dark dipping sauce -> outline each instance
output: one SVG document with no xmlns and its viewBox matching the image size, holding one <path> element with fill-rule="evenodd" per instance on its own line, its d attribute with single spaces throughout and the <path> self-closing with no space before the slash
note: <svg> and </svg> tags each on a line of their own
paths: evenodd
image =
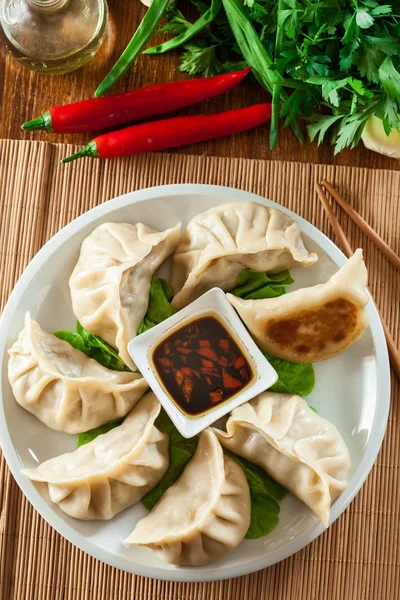
<svg viewBox="0 0 400 600">
<path fill-rule="evenodd" d="M 222 323 L 215 316 L 207 315 L 196 318 L 176 330 L 157 345 L 152 354 L 153 365 L 165 390 L 180 410 L 190 416 L 201 415 L 240 392 L 254 379 L 254 370 L 242 350 Z"/>
</svg>

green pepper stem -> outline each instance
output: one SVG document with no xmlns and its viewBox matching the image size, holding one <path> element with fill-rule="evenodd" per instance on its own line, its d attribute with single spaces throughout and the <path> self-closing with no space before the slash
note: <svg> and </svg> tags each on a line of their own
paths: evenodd
<svg viewBox="0 0 400 600">
<path fill-rule="evenodd" d="M 75 160 L 79 158 L 86 157 L 99 158 L 99 153 L 98 153 L 95 141 L 91 140 L 83 149 L 69 156 L 62 159 L 60 163 L 67 163 Z"/>
<path fill-rule="evenodd" d="M 44 130 L 48 132 L 53 132 L 52 125 L 51 116 L 49 110 L 38 118 L 36 118 L 22 124 L 21 127 L 22 129 L 27 131 L 40 130 Z"/>
</svg>

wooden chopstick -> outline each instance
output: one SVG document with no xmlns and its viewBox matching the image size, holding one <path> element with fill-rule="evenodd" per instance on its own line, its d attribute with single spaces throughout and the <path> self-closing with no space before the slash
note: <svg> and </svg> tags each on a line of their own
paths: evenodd
<svg viewBox="0 0 400 600">
<path fill-rule="evenodd" d="M 315 188 L 319 198 L 325 210 L 331 225 L 342 247 L 344 252 L 348 258 L 353 254 L 353 251 L 350 244 L 331 207 L 325 195 L 322 185 L 323 183 L 327 190 L 328 188 L 325 181 L 320 184 L 316 184 Z M 400 354 L 397 348 L 394 340 L 385 322 L 379 309 L 375 304 L 382 323 L 386 339 L 390 361 L 399 379 L 400 379 Z M 375 240 L 371 237 L 372 241 Z"/>
<path fill-rule="evenodd" d="M 360 215 L 349 204 L 332 186 L 329 182 L 323 180 L 320 185 L 323 186 L 350 217 L 381 251 L 396 269 L 400 272 L 400 258 Z"/>
<path fill-rule="evenodd" d="M 328 201 L 322 188 L 322 183 L 320 184 L 316 184 L 315 188 L 327 215 L 331 225 L 345 253 L 348 258 L 354 253 L 347 238 L 332 209 Z"/>
</svg>

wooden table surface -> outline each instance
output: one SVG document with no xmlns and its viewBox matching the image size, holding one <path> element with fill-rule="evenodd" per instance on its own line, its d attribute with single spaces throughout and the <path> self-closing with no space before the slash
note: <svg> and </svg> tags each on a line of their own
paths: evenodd
<svg viewBox="0 0 400 600">
<path fill-rule="evenodd" d="M 122 52 L 145 12 L 145 7 L 137 0 L 108 0 L 110 13 L 108 36 L 97 56 L 82 68 L 70 74 L 59 76 L 49 76 L 33 72 L 20 65 L 6 51 L 4 45 L 0 40 L 0 89 L 1 99 L 0 138 L 45 140 L 58 142 L 85 143 L 90 140 L 91 135 L 59 135 L 42 132 L 26 133 L 20 129 L 21 123 L 37 116 L 54 106 L 84 99 L 93 95 L 95 89 Z M 179 152 L 220 156 L 286 160 L 377 168 L 400 169 L 400 162 L 369 151 L 360 143 L 356 149 L 344 151 L 335 157 L 332 148 L 327 144 L 320 146 L 307 142 L 301 146 L 290 129 L 281 129 L 275 150 L 271 152 L 268 146 L 268 125 L 232 137 L 215 140 L 181 148 Z M 140 56 L 128 74 L 112 89 L 113 93 L 151 84 L 185 78 L 184 74 L 177 72 L 179 52 L 175 51 L 161 56 Z M 222 111 L 268 100 L 268 94 L 258 85 L 243 83 L 238 87 L 221 96 L 186 110 L 186 114 Z"/>
</svg>

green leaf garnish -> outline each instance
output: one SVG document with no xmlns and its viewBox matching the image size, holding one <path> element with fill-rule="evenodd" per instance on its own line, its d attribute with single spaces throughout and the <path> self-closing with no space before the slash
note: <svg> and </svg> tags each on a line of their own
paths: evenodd
<svg viewBox="0 0 400 600">
<path fill-rule="evenodd" d="M 275 357 L 263 352 L 264 355 L 278 374 L 278 381 L 268 390 L 273 392 L 291 394 L 296 394 L 304 397 L 308 395 L 313 391 L 315 384 L 315 373 L 312 364 L 304 363 L 303 364 L 293 363 L 280 358 Z"/>
<path fill-rule="evenodd" d="M 294 282 L 288 270 L 275 274 L 269 274 L 249 269 L 245 269 L 238 275 L 238 286 L 229 292 L 237 296 L 246 299 L 261 299 L 278 297 L 286 293 L 285 287 Z M 278 375 L 278 381 L 268 390 L 279 393 L 297 394 L 301 396 L 305 396 L 311 393 L 315 384 L 315 374 L 312 364 L 299 364 L 290 362 L 264 353 L 265 356 Z"/>
<path fill-rule="evenodd" d="M 170 457 L 168 469 L 159 483 L 147 494 L 142 499 L 142 504 L 150 511 L 160 499 L 168 488 L 173 485 L 182 473 L 186 465 L 192 457 L 196 449 L 198 441 L 197 437 L 188 439 L 184 438 L 176 428 L 168 416 L 166 412 L 162 409 L 155 422 L 156 427 L 158 428 L 169 436 L 169 449 Z"/>
<path fill-rule="evenodd" d="M 254 539 L 265 536 L 273 530 L 277 525 L 279 521 L 279 514 L 280 510 L 279 503 L 286 495 L 286 489 L 269 476 L 267 472 L 260 467 L 235 454 L 227 449 L 223 448 L 224 452 L 238 463 L 242 468 L 245 474 L 250 490 L 251 502 L 251 520 L 249 529 L 246 535 L 247 539 Z"/>
<path fill-rule="evenodd" d="M 286 490 L 269 476 L 264 470 L 224 448 L 224 452 L 238 462 L 243 469 L 249 485 L 251 497 L 251 522 L 246 537 L 253 539 L 267 535 L 275 528 L 279 520 L 279 503 L 286 494 Z M 165 475 L 155 488 L 142 498 L 142 503 L 150 511 L 160 499 L 168 488 L 175 483 L 194 454 L 197 447 L 198 437 L 187 439 L 180 434 L 163 409 L 154 424 L 169 436 L 170 448 L 170 463 Z"/>
<path fill-rule="evenodd" d="M 90 333 L 77 321 L 76 331 L 61 330 L 54 333 L 55 336 L 67 342 L 75 348 L 83 352 L 89 357 L 94 359 L 102 365 L 112 370 L 123 371 L 131 371 L 119 356 L 117 351 L 101 338 Z"/>
<path fill-rule="evenodd" d="M 119 426 L 123 421 L 123 419 L 118 419 L 120 420 L 113 421 L 102 425 L 86 432 L 81 433 L 78 435 L 77 446 L 79 447 L 86 444 L 90 442 L 100 435 L 104 434 L 113 429 Z"/>
<path fill-rule="evenodd" d="M 149 298 L 149 302 L 146 314 L 138 330 L 138 334 L 140 334 L 155 326 L 176 313 L 170 302 L 173 296 L 173 292 L 169 282 L 154 275 L 151 282 Z"/>
<path fill-rule="evenodd" d="M 275 274 L 269 274 L 249 269 L 245 269 L 238 275 L 238 286 L 229 292 L 232 294 L 243 299 L 261 299 L 278 297 L 286 293 L 284 288 L 294 282 L 288 270 Z"/>
</svg>

